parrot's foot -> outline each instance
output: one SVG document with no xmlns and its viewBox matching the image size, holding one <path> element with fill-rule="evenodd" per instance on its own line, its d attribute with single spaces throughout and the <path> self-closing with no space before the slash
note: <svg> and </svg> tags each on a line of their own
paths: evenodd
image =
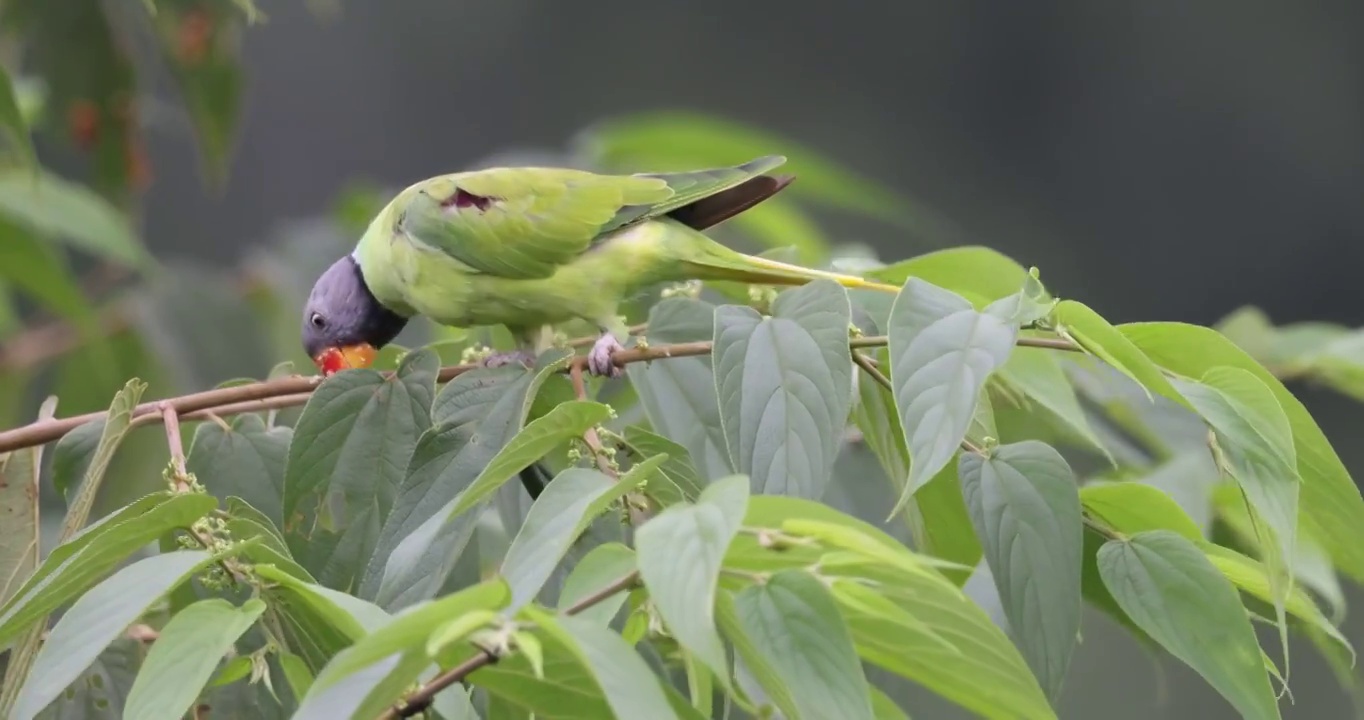
<svg viewBox="0 0 1364 720">
<path fill-rule="evenodd" d="M 624 348 L 616 339 L 612 333 L 606 332 L 599 337 L 590 350 L 587 356 L 587 363 L 589 372 L 594 375 L 614 378 L 618 377 L 623 373 L 623 369 L 616 365 L 611 358 L 613 353 Z"/>
<path fill-rule="evenodd" d="M 533 354 L 525 350 L 518 350 L 514 351 L 491 354 L 481 362 L 483 366 L 489 368 L 495 368 L 514 363 L 519 363 L 529 367 L 534 367 L 535 358 Z"/>
</svg>

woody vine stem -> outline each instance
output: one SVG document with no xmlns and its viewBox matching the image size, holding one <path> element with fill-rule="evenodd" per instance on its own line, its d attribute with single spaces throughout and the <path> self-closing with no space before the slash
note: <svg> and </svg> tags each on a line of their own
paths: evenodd
<svg viewBox="0 0 1364 720">
<path fill-rule="evenodd" d="M 168 407 L 182 420 L 218 419 L 245 413 L 274 410 L 304 405 L 321 381 L 321 376 L 293 376 L 266 381 L 211 390 L 142 403 L 132 411 L 134 426 L 163 421 Z M 43 420 L 0 432 L 0 453 L 48 443 L 59 439 L 82 424 L 105 416 L 104 411 L 62 418 Z M 709 340 L 684 343 L 652 345 L 616 351 L 612 357 L 618 367 L 633 363 L 710 354 L 713 344 Z M 1016 342 L 1017 346 L 1079 351 L 1079 347 L 1064 337 L 1019 337 Z M 437 379 L 441 384 L 482 366 L 476 363 L 443 367 Z M 884 347 L 888 340 L 886 336 L 871 336 L 849 339 L 850 350 Z M 586 365 L 586 356 L 578 355 L 569 369 L 581 373 Z M 858 364 L 864 369 L 875 366 L 872 360 L 859 354 Z M 572 345 L 581 345 L 596 338 L 573 340 Z"/>
</svg>

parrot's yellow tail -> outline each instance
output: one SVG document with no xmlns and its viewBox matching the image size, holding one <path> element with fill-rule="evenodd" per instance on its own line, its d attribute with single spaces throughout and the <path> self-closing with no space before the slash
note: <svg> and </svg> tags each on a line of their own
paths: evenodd
<svg viewBox="0 0 1364 720">
<path fill-rule="evenodd" d="M 759 257 L 742 254 L 710 241 L 712 247 L 708 247 L 696 257 L 691 257 L 684 260 L 689 276 L 702 280 L 723 280 L 772 285 L 798 285 L 820 279 L 832 280 L 847 288 L 875 290 L 897 294 L 901 289 L 896 286 L 869 280 L 855 276 L 818 270 Z"/>
</svg>

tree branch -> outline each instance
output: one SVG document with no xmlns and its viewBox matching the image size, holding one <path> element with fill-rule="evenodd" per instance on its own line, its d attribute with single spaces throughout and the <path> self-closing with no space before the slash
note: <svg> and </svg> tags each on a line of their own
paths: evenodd
<svg viewBox="0 0 1364 720">
<path fill-rule="evenodd" d="M 203 420 L 211 414 L 220 418 L 248 412 L 278 409 L 303 405 L 321 382 L 321 376 L 293 376 L 261 382 L 199 392 L 140 404 L 132 411 L 133 419 L 140 425 L 164 420 L 163 407 L 169 407 L 186 420 Z M 82 424 L 105 416 L 104 411 L 63 418 L 44 420 L 0 432 L 0 453 L 55 441 Z M 616 365 L 709 354 L 713 348 L 710 340 L 618 350 L 612 357 Z M 1018 338 L 1017 345 L 1078 350 L 1077 346 L 1062 338 Z M 444 367 L 439 373 L 438 382 L 449 382 L 460 375 L 483 366 L 472 364 Z M 853 349 L 886 346 L 887 336 L 852 338 L 848 345 Z M 586 362 L 581 356 L 574 364 Z"/>
<path fill-rule="evenodd" d="M 414 716 L 429 707 L 437 694 L 481 668 L 495 662 L 499 657 L 484 648 L 479 648 L 479 652 L 467 660 L 440 674 L 409 696 L 399 706 L 391 707 L 380 720 L 392 720 Z M 632 571 L 580 600 L 562 612 L 566 615 L 575 615 L 635 585 L 639 579 L 638 571 Z"/>
</svg>

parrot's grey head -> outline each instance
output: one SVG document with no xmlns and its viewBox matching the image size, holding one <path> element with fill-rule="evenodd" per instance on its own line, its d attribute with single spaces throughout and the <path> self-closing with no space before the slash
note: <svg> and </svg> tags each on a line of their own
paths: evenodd
<svg viewBox="0 0 1364 720">
<path fill-rule="evenodd" d="M 377 350 L 392 341 L 408 322 L 406 318 L 385 308 L 376 298 L 365 283 L 360 267 L 352 256 L 347 255 L 330 266 L 316 281 L 303 312 L 302 325 L 302 342 L 305 350 L 326 376 L 343 369 L 368 366 L 373 363 Z"/>
</svg>

